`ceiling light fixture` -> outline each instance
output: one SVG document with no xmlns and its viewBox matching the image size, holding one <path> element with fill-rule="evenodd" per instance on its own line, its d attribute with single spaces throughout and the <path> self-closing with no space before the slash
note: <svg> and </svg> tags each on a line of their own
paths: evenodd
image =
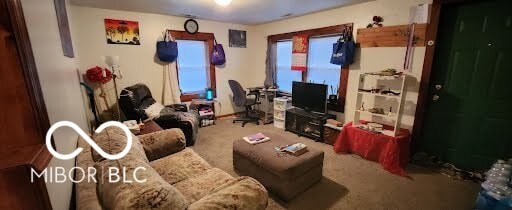
<svg viewBox="0 0 512 210">
<path fill-rule="evenodd" d="M 215 0 L 216 3 L 221 6 L 226 6 L 230 4 L 232 0 Z"/>
</svg>

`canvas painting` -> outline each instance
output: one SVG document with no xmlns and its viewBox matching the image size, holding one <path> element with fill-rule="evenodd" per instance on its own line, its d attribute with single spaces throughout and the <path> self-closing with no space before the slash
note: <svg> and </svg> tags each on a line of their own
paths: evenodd
<svg viewBox="0 0 512 210">
<path fill-rule="evenodd" d="M 246 48 L 247 41 L 246 40 L 246 31 L 236 30 L 229 29 L 229 46 L 231 47 Z"/>
<path fill-rule="evenodd" d="M 117 44 L 136 45 L 140 45 L 139 28 L 138 22 L 134 21 L 119 20 L 109 19 L 105 19 L 105 28 L 107 43 L 110 44 Z"/>
</svg>

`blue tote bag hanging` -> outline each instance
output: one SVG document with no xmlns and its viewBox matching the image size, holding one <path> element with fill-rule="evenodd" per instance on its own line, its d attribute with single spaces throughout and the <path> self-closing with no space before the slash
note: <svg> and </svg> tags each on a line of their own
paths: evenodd
<svg viewBox="0 0 512 210">
<path fill-rule="evenodd" d="M 178 56 L 178 49 L 177 42 L 176 42 L 172 40 L 172 36 L 169 35 L 169 31 L 166 31 L 164 36 L 164 40 L 162 41 L 158 41 L 156 46 L 157 48 L 157 55 L 160 61 L 167 62 L 174 62 Z"/>
<path fill-rule="evenodd" d="M 330 63 L 337 65 L 342 65 L 340 66 L 345 67 L 353 63 L 353 59 L 355 50 L 355 43 L 352 38 L 351 34 L 351 30 L 349 30 L 345 29 L 343 33 L 341 38 L 337 41 L 339 42 L 333 44 L 333 52 L 332 54 Z"/>
</svg>

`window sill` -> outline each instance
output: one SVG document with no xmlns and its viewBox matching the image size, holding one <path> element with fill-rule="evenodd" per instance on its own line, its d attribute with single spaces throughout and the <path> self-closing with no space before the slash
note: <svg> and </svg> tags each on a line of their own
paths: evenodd
<svg viewBox="0 0 512 210">
<path fill-rule="evenodd" d="M 185 93 L 187 94 L 183 94 L 180 96 L 181 102 L 188 102 L 192 100 L 193 99 L 197 99 L 201 98 L 201 95 L 197 93 Z"/>
<path fill-rule="evenodd" d="M 180 97 L 181 101 L 184 102 L 189 102 L 194 99 L 201 99 L 205 97 L 205 91 L 199 91 L 195 92 L 191 92 L 183 93 L 182 94 Z M 213 94 L 214 98 L 216 98 L 217 97 L 216 92 L 214 89 Z"/>
</svg>

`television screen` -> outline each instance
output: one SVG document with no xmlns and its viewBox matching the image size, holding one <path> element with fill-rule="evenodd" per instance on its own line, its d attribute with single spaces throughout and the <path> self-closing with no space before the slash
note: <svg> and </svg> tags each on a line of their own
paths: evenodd
<svg viewBox="0 0 512 210">
<path fill-rule="evenodd" d="M 321 84 L 308 83 L 300 82 L 293 82 L 292 89 L 292 105 L 295 107 L 301 108 L 309 111 L 321 113 L 326 113 L 327 93 L 327 85 Z"/>
</svg>

